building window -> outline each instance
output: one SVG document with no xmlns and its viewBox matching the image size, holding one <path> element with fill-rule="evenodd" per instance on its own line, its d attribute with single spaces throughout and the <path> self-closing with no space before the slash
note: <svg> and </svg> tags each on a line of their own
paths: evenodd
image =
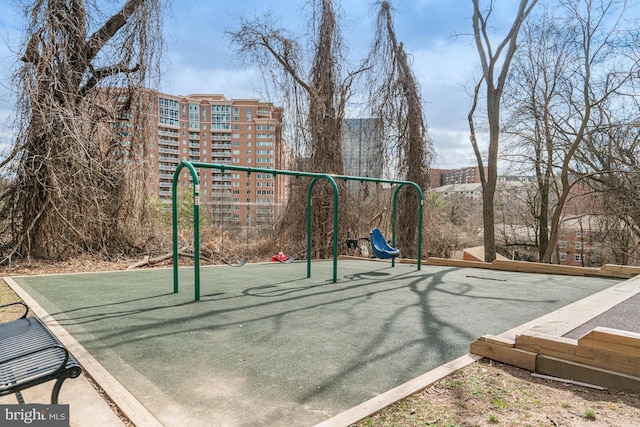
<svg viewBox="0 0 640 427">
<path fill-rule="evenodd" d="M 582 242 L 575 242 L 575 249 L 581 250 L 582 248 Z"/>
<path fill-rule="evenodd" d="M 582 255 L 580 254 L 575 254 L 574 256 L 574 260 L 577 262 L 582 262 Z"/>
<path fill-rule="evenodd" d="M 233 120 L 235 121 L 239 121 L 240 113 L 240 108 L 236 107 L 234 107 L 233 110 Z"/>
<path fill-rule="evenodd" d="M 559 241 L 558 244 L 558 248 L 566 248 L 567 246 L 567 241 Z"/>
<path fill-rule="evenodd" d="M 559 253 L 559 260 L 561 261 L 565 261 L 567 257 L 567 253 Z"/>
<path fill-rule="evenodd" d="M 164 98 L 158 98 L 158 110 L 159 114 L 158 116 L 160 124 L 175 126 L 179 126 L 179 102 L 177 101 Z"/>
<path fill-rule="evenodd" d="M 587 236 L 587 235 L 586 231 L 576 231 L 576 237 L 579 238 L 583 238 Z"/>
<path fill-rule="evenodd" d="M 252 119 L 252 109 L 249 107 L 247 107 L 246 110 L 246 121 L 251 121 Z"/>
<path fill-rule="evenodd" d="M 197 104 L 189 104 L 189 128 L 193 128 L 196 129 L 200 128 L 200 121 L 199 116 L 200 106 Z"/>
<path fill-rule="evenodd" d="M 230 106 L 226 105 L 211 105 L 211 129 L 219 129 L 230 130 L 231 126 L 231 119 Z"/>
</svg>

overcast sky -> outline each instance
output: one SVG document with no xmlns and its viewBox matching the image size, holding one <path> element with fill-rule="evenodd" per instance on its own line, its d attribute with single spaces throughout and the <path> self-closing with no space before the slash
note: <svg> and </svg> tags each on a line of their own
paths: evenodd
<svg viewBox="0 0 640 427">
<path fill-rule="evenodd" d="M 397 38 L 404 43 L 404 49 L 413 57 L 413 69 L 421 88 L 425 114 L 436 152 L 435 167 L 461 167 L 475 164 L 468 136 L 467 115 L 470 103 L 469 92 L 480 73 L 477 51 L 470 36 L 472 9 L 471 0 L 392 0 Z M 260 79 L 256 71 L 242 67 L 234 57 L 226 32 L 239 28 L 239 16 L 250 17 L 267 13 L 280 20 L 281 26 L 291 31 L 301 33 L 307 23 L 303 10 L 306 0 L 244 0 L 230 1 L 194 0 L 173 0 L 170 8 L 165 11 L 165 26 L 166 50 L 162 65 L 163 73 L 160 90 L 171 94 L 184 95 L 195 93 L 222 93 L 228 98 L 261 98 Z M 6 126 L 13 104 L 10 76 L 16 62 L 21 36 L 22 16 L 15 0 L 5 0 L 0 3 L 0 137 L 5 144 L 11 138 Z M 355 64 L 365 56 L 372 37 L 375 19 L 371 0 L 337 0 L 343 20 L 343 35 L 349 50 L 349 58 Z M 499 29 L 509 27 L 515 0 L 498 1 L 492 24 Z"/>
</svg>

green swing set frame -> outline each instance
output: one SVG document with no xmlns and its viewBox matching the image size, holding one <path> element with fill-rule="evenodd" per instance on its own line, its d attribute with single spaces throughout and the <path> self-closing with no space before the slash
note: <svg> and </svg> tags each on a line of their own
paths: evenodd
<svg viewBox="0 0 640 427">
<path fill-rule="evenodd" d="M 311 197 L 314 186 L 319 180 L 324 179 L 330 183 L 333 189 L 333 203 L 334 207 L 333 220 L 333 273 L 332 282 L 337 283 L 339 196 L 336 180 L 382 183 L 396 185 L 393 195 L 392 228 L 391 245 L 395 247 L 396 237 L 395 229 L 398 191 L 406 185 L 413 187 L 417 192 L 419 199 L 418 214 L 417 269 L 421 270 L 422 244 L 423 205 L 424 200 L 422 190 L 415 182 L 408 181 L 317 173 L 229 165 L 186 161 L 179 164 L 173 174 L 172 187 L 172 235 L 173 257 L 173 293 L 179 293 L 178 262 L 178 195 L 177 190 L 180 173 L 184 167 L 189 170 L 193 184 L 194 258 L 194 300 L 198 301 L 200 297 L 200 232 L 199 228 L 200 186 L 197 168 L 225 171 L 244 171 L 249 175 L 253 173 L 272 174 L 274 179 L 276 175 L 283 175 L 312 178 L 307 191 L 307 278 L 311 278 L 311 264 L 312 230 L 311 226 L 312 208 Z M 392 259 L 393 267 L 396 259 Z"/>
</svg>

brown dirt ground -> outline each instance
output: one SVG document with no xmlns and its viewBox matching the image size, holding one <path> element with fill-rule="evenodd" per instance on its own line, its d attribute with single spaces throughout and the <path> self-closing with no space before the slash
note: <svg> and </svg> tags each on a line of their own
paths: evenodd
<svg viewBox="0 0 640 427">
<path fill-rule="evenodd" d="M 446 427 L 469 426 L 640 426 L 640 394 L 619 392 L 614 390 L 600 390 L 533 377 L 528 371 L 484 359 L 458 371 L 419 393 L 414 394 L 355 424 L 354 427 L 378 426 L 400 427 L 427 426 Z M 33 275 L 78 272 L 124 270 L 137 260 L 125 260 L 109 262 L 86 258 L 78 258 L 64 263 L 45 263 L 15 264 L 8 268 L 0 266 L 0 276 Z M 0 281 L 0 304 L 18 299 L 4 282 Z M 126 426 L 134 425 L 111 403 L 112 408 L 121 418 Z M 111 402 L 97 384 L 93 385 L 106 400 Z M 0 312 L 0 321 L 4 320 Z"/>
</svg>

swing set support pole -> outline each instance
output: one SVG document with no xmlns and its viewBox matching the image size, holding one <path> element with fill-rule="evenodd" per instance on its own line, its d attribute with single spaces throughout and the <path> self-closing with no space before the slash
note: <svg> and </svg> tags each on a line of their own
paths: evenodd
<svg viewBox="0 0 640 427">
<path fill-rule="evenodd" d="M 333 219 L 334 224 L 333 229 L 333 260 L 333 271 L 332 282 L 337 283 L 337 270 L 338 248 L 339 199 L 338 194 L 338 188 L 334 179 L 331 175 L 321 174 L 314 177 L 308 188 L 307 199 L 307 278 L 311 278 L 311 258 L 312 236 L 312 191 L 318 179 L 323 178 L 329 181 L 333 188 L 333 202 L 334 206 Z"/>
<path fill-rule="evenodd" d="M 195 168 L 191 162 L 184 161 L 179 164 L 174 173 L 172 181 L 172 237 L 173 259 L 173 277 L 174 287 L 173 292 L 178 294 L 178 260 L 179 256 L 178 245 L 178 209 L 177 186 L 179 179 L 179 174 L 183 167 L 187 167 L 190 171 L 193 183 L 193 198 L 194 202 L 193 207 L 194 235 L 193 241 L 194 245 L 194 285 L 195 301 L 200 300 L 200 233 L 199 226 L 200 222 L 199 217 L 200 206 L 199 187 L 199 180 Z"/>
</svg>

